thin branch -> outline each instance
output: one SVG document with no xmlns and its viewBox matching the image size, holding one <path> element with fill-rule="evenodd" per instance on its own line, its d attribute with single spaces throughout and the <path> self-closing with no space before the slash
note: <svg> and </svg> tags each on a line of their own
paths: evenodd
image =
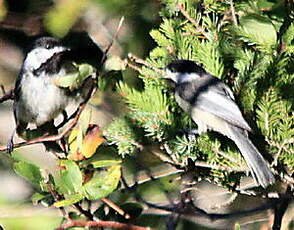
<svg viewBox="0 0 294 230">
<path fill-rule="evenodd" d="M 48 192 L 49 191 L 54 199 L 55 202 L 61 200 L 59 194 L 53 189 L 51 184 L 47 183 L 46 185 L 47 185 Z M 65 219 L 70 220 L 70 218 L 64 207 L 59 207 L 59 209 L 64 218 L 67 218 Z"/>
<path fill-rule="evenodd" d="M 0 98 L 0 103 L 4 103 L 2 102 L 9 100 L 14 100 L 14 91 L 13 89 L 7 92 L 6 93 L 3 87 L 4 86 L 1 86 L 2 92 L 5 94 L 1 97 Z"/>
<path fill-rule="evenodd" d="M 184 215 L 201 216 L 208 218 L 213 221 L 220 219 L 226 219 L 238 217 L 242 217 L 246 216 L 266 210 L 274 208 L 274 204 L 268 203 L 264 204 L 258 207 L 247 210 L 238 211 L 230 213 L 209 213 L 202 209 L 196 206 L 190 201 L 187 202 L 187 206 L 184 208 L 179 209 L 175 206 L 176 207 L 171 207 L 155 205 L 145 201 L 144 203 L 148 206 L 166 211 L 170 211 Z"/>
<path fill-rule="evenodd" d="M 6 93 L 4 86 L 4 85 L 1 84 L 0 87 L 3 95 L 7 94 Z"/>
<path fill-rule="evenodd" d="M 230 0 L 230 4 L 231 12 L 234 24 L 237 26 L 238 26 L 237 17 L 236 19 L 236 14 L 233 1 L 234 0 Z"/>
<path fill-rule="evenodd" d="M 142 71 L 141 70 L 139 67 L 131 63 L 126 60 L 126 65 L 132 69 L 138 72 Z"/>
<path fill-rule="evenodd" d="M 63 225 L 55 229 L 58 230 L 63 230 L 75 227 L 92 227 L 111 228 L 121 229 L 132 230 L 151 230 L 151 228 L 147 227 L 143 227 L 134 225 L 111 221 L 104 221 L 101 220 L 97 221 L 73 221 L 69 223 Z"/>
<path fill-rule="evenodd" d="M 117 38 L 119 34 L 121 28 L 124 21 L 124 17 L 121 17 L 121 18 L 118 25 L 117 29 L 111 41 L 105 50 L 103 54 L 103 56 L 101 60 L 101 66 L 105 63 L 107 56 L 108 53 L 114 42 Z"/>
<path fill-rule="evenodd" d="M 247 172 L 247 170 L 245 169 L 239 168 L 225 167 L 227 166 L 212 165 L 207 163 L 203 161 L 204 162 L 200 161 L 196 161 L 195 164 L 195 166 L 200 167 L 202 167 L 211 169 L 224 171 L 231 172 Z"/>
<path fill-rule="evenodd" d="M 179 4 L 181 3 L 177 4 L 177 6 L 180 11 L 186 19 L 192 23 L 196 29 L 197 33 L 203 34 L 202 35 L 206 38 L 208 38 L 209 37 L 207 33 L 206 33 L 204 28 L 200 26 L 199 25 L 196 21 L 196 20 L 192 18 L 189 14 L 184 8 L 183 4 Z"/>
<path fill-rule="evenodd" d="M 136 56 L 131 53 L 128 54 L 128 59 L 130 59 L 130 60 L 135 62 L 136 63 L 141 64 L 153 70 L 157 73 L 161 75 L 164 75 L 165 74 L 164 71 L 152 65 L 146 61 Z"/>
<path fill-rule="evenodd" d="M 122 207 L 120 207 L 112 201 L 106 198 L 102 198 L 101 201 L 108 205 L 108 206 L 114 210 L 119 214 L 125 218 L 125 219 L 129 219 L 132 217 L 122 209 L 120 208 Z"/>
<path fill-rule="evenodd" d="M 78 211 L 90 220 L 93 221 L 94 219 L 94 215 L 93 217 L 92 213 L 87 210 L 85 210 L 77 203 L 73 205 Z"/>
</svg>

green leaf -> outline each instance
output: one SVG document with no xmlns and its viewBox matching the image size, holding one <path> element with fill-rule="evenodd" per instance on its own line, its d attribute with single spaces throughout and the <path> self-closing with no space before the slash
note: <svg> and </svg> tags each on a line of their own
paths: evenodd
<svg viewBox="0 0 294 230">
<path fill-rule="evenodd" d="M 95 71 L 94 67 L 88 64 L 80 64 L 79 66 L 78 64 L 79 76 L 79 81 L 82 82 L 89 76 L 95 72 Z"/>
<path fill-rule="evenodd" d="M 55 207 L 60 208 L 58 207 L 63 207 L 71 205 L 80 201 L 84 198 L 84 195 L 80 194 L 75 194 L 67 196 L 65 200 L 58 201 L 53 204 Z"/>
<path fill-rule="evenodd" d="M 67 194 L 74 194 L 80 192 L 80 191 L 82 187 L 82 180 L 83 182 L 82 174 L 78 166 L 74 161 L 68 160 L 61 160 L 60 163 L 60 170 L 58 175 L 54 177 L 54 180 L 59 191 L 59 192 Z"/>
<path fill-rule="evenodd" d="M 243 29 L 243 30 L 242 34 L 247 37 L 249 41 L 262 47 L 273 48 L 277 41 L 277 34 L 274 26 L 268 18 L 253 14 L 252 15 L 248 15 L 240 18 L 240 25 Z"/>
<path fill-rule="evenodd" d="M 25 177 L 25 178 L 39 189 L 41 190 L 41 184 L 43 181 L 43 179 L 40 170 L 37 166 L 34 165 L 24 161 L 19 161 L 21 162 L 17 162 L 14 164 L 14 168 L 15 172 L 21 176 Z"/>
<path fill-rule="evenodd" d="M 64 76 L 53 80 L 56 85 L 63 88 L 68 88 L 72 91 L 76 89 L 79 89 L 88 77 L 94 73 L 95 73 L 95 68 L 88 64 L 82 64 L 78 65 L 74 64 L 72 68 L 76 68 L 76 71 L 71 72 Z"/>
<path fill-rule="evenodd" d="M 57 79 L 54 79 L 54 83 L 58 86 L 64 88 L 71 88 L 75 83 L 79 75 L 79 73 L 77 72 L 73 72 L 75 73 L 70 73 L 64 76 Z"/>
<path fill-rule="evenodd" d="M 103 198 L 107 196 L 117 188 L 121 175 L 121 165 L 114 165 L 109 168 L 104 175 L 101 175 L 101 173 L 96 173 L 90 181 L 88 182 L 83 186 L 84 190 L 84 195 L 90 200 L 95 200 Z"/>
<path fill-rule="evenodd" d="M 107 167 L 119 164 L 123 161 L 120 160 L 101 160 L 97 161 L 94 161 L 90 163 L 94 166 L 92 167 L 96 168 Z"/>
</svg>

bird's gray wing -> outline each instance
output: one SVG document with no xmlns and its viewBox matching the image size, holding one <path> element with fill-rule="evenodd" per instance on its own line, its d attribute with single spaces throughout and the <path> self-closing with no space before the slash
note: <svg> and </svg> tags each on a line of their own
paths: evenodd
<svg viewBox="0 0 294 230">
<path fill-rule="evenodd" d="M 236 126 L 246 130 L 251 131 L 250 127 L 244 119 L 239 108 L 235 102 L 234 97 L 232 92 L 225 84 L 220 81 L 216 81 L 218 82 L 214 85 L 206 86 L 208 90 L 201 90 L 198 94 L 194 99 L 194 103 L 199 109 L 203 110 L 223 119 Z"/>
</svg>

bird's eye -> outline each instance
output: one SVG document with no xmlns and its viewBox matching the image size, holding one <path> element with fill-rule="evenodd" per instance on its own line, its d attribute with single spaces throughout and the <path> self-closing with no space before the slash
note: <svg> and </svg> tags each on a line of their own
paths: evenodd
<svg viewBox="0 0 294 230">
<path fill-rule="evenodd" d="M 45 48 L 48 49 L 52 48 L 51 47 L 51 45 L 50 44 L 46 44 Z"/>
</svg>

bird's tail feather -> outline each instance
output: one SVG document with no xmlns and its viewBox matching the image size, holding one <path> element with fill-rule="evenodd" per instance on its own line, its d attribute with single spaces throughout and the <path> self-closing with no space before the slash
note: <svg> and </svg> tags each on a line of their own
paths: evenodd
<svg viewBox="0 0 294 230">
<path fill-rule="evenodd" d="M 274 183 L 275 179 L 267 163 L 257 149 L 249 139 L 243 132 L 244 131 L 239 129 L 241 128 L 231 126 L 230 129 L 230 137 L 235 143 L 239 149 L 247 164 L 256 183 L 260 185 L 265 188 L 269 185 Z"/>
</svg>

